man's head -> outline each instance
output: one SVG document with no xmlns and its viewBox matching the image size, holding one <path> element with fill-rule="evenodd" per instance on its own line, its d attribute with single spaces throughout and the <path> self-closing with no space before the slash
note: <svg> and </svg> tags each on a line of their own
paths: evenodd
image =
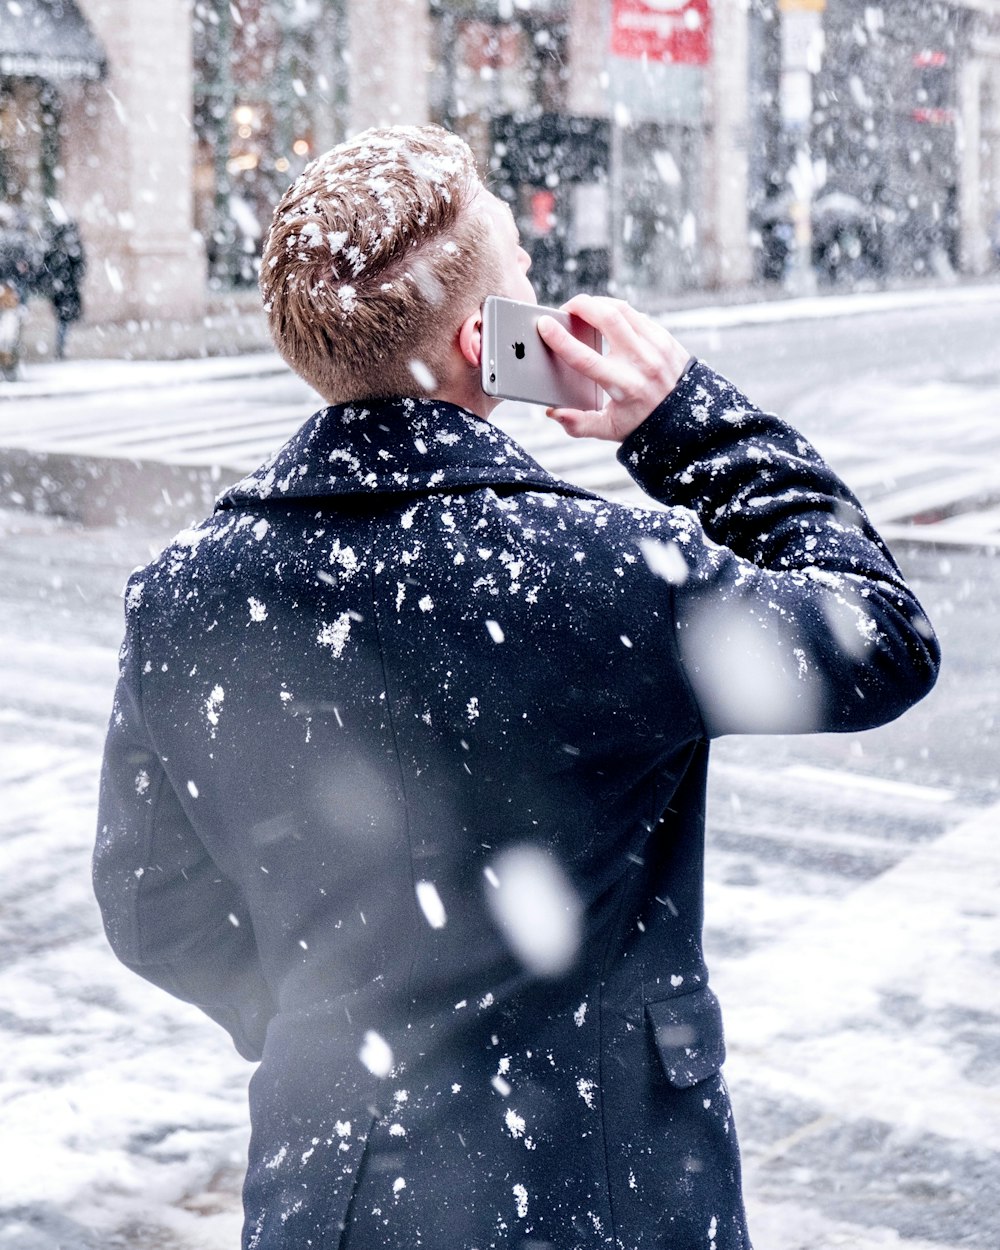
<svg viewBox="0 0 1000 1250">
<path fill-rule="evenodd" d="M 276 345 L 288 363 L 331 403 L 380 396 L 441 394 L 450 388 L 456 363 L 463 364 L 456 339 L 465 320 L 476 316 L 485 294 L 502 292 L 533 299 L 526 277 L 526 258 L 510 235 L 509 211 L 482 188 L 469 147 L 460 139 L 436 126 L 371 129 L 313 161 L 279 202 L 263 254 L 261 288 Z"/>
</svg>

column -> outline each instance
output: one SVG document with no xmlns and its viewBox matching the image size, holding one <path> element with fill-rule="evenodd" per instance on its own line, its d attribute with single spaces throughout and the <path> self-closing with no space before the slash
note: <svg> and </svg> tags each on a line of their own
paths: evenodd
<svg viewBox="0 0 1000 1250">
<path fill-rule="evenodd" d="M 704 133 L 707 217 L 702 262 L 706 285 L 716 288 L 740 286 L 750 283 L 752 272 L 752 256 L 749 238 L 748 208 L 749 70 L 749 33 L 746 0 L 717 0 L 714 9 L 713 51 L 707 87 L 710 98 L 707 129 Z"/>
<path fill-rule="evenodd" d="M 350 134 L 372 126 L 396 124 L 425 124 L 429 119 L 430 18 L 427 0 L 348 0 L 349 61 L 348 130 Z"/>
<path fill-rule="evenodd" d="M 794 231 L 794 247 L 785 284 L 793 294 L 802 295 L 814 293 L 816 286 L 816 276 L 812 261 L 812 206 L 816 188 L 811 141 L 814 79 L 821 67 L 824 50 L 823 16 L 827 0 L 779 0 L 782 36 L 781 110 L 788 151 L 794 155 L 786 177 L 791 194 L 791 214 Z"/>
<path fill-rule="evenodd" d="M 982 174 L 982 124 L 981 107 L 983 75 L 981 62 L 971 59 L 961 66 L 958 85 L 958 112 L 961 122 L 959 137 L 959 196 L 961 269 L 966 273 L 981 274 L 989 268 L 989 238 L 984 226 Z"/>
<path fill-rule="evenodd" d="M 572 0 L 570 7 L 567 55 L 569 72 L 567 96 L 569 112 L 574 115 L 589 116 L 606 116 L 608 112 L 608 0 Z"/>
<path fill-rule="evenodd" d="M 190 5 L 176 2 L 151 4 L 146 0 L 80 0 L 80 7 L 104 45 L 110 66 L 107 81 L 79 89 L 67 97 L 61 143 L 65 182 L 61 192 L 68 211 L 79 219 L 87 251 L 88 269 L 84 298 L 88 322 L 198 318 L 205 311 L 206 289 L 204 248 L 193 227 L 192 59 Z"/>
</svg>

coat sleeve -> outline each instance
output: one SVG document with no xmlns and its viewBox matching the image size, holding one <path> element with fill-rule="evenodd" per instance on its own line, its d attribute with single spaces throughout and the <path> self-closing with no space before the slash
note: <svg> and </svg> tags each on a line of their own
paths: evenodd
<svg viewBox="0 0 1000 1250">
<path fill-rule="evenodd" d="M 142 709 L 138 630 L 132 621 L 121 651 L 120 675 L 103 759 L 97 839 L 93 861 L 93 883 L 108 939 L 117 957 L 130 969 L 179 998 L 196 1005 L 229 1032 L 240 1055 L 254 1061 L 261 1057 L 265 1031 L 276 1010 L 261 968 L 249 912 L 237 886 L 221 872 L 196 833 L 149 738 Z"/>
<path fill-rule="evenodd" d="M 898 567 L 853 494 L 798 432 L 758 409 L 729 382 L 696 361 L 670 395 L 624 443 L 618 457 L 646 493 L 672 508 L 652 523 L 642 546 L 650 571 L 671 584 L 679 655 L 708 734 L 857 731 L 893 720 L 932 688 L 941 658 L 933 630 Z"/>
</svg>

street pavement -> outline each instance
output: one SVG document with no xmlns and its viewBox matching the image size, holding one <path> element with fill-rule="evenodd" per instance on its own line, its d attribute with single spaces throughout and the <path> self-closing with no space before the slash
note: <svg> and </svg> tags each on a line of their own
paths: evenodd
<svg viewBox="0 0 1000 1250">
<path fill-rule="evenodd" d="M 995 623 L 1000 594 L 993 515 L 1000 495 L 989 475 L 1000 441 L 1000 357 L 976 338 L 986 303 L 948 309 L 956 345 L 935 322 L 935 308 L 887 310 L 842 319 L 707 327 L 693 317 L 684 341 L 766 403 L 783 408 L 838 466 L 882 523 L 941 635 L 947 661 L 937 691 L 898 723 L 864 735 L 724 740 L 714 747 L 706 903 L 709 958 L 727 1019 L 730 1082 L 744 1151 L 747 1195 L 757 1250 L 998 1250 L 1000 1238 L 1000 776 L 996 709 L 1000 675 Z M 0 866 L 0 1250 L 218 1250 L 238 1244 L 240 1166 L 246 1142 L 245 1087 L 248 1071 L 216 1028 L 118 968 L 104 945 L 88 879 L 99 756 L 121 630 L 120 585 L 220 484 L 258 461 L 303 419 L 314 399 L 271 355 L 231 361 L 181 362 L 168 372 L 148 363 L 40 366 L 0 408 L 0 682 Z M 530 411 L 513 409 L 501 419 L 550 469 L 622 499 L 636 497 L 607 449 L 572 443 Z M 47 476 L 72 463 L 82 483 L 128 489 L 103 515 L 128 523 L 80 525 L 82 489 Z M 914 342 L 904 368 L 871 330 L 873 316 L 888 339 Z M 792 365 L 797 337 L 815 346 Z M 814 356 L 828 354 L 834 363 L 816 374 Z M 937 335 L 938 360 L 921 342 Z"/>
</svg>

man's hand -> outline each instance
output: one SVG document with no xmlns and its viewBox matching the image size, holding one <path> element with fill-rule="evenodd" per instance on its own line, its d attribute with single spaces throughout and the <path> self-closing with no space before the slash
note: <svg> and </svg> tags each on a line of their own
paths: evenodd
<svg viewBox="0 0 1000 1250">
<path fill-rule="evenodd" d="M 562 311 L 578 316 L 604 335 L 609 351 L 602 356 L 578 340 L 551 317 L 540 317 L 537 330 L 548 347 L 571 367 L 597 383 L 609 397 L 602 411 L 547 408 L 547 415 L 559 422 L 571 437 L 589 437 L 621 442 L 629 436 L 676 386 L 691 357 L 666 329 L 620 300 L 580 294 L 562 306 Z"/>
</svg>

